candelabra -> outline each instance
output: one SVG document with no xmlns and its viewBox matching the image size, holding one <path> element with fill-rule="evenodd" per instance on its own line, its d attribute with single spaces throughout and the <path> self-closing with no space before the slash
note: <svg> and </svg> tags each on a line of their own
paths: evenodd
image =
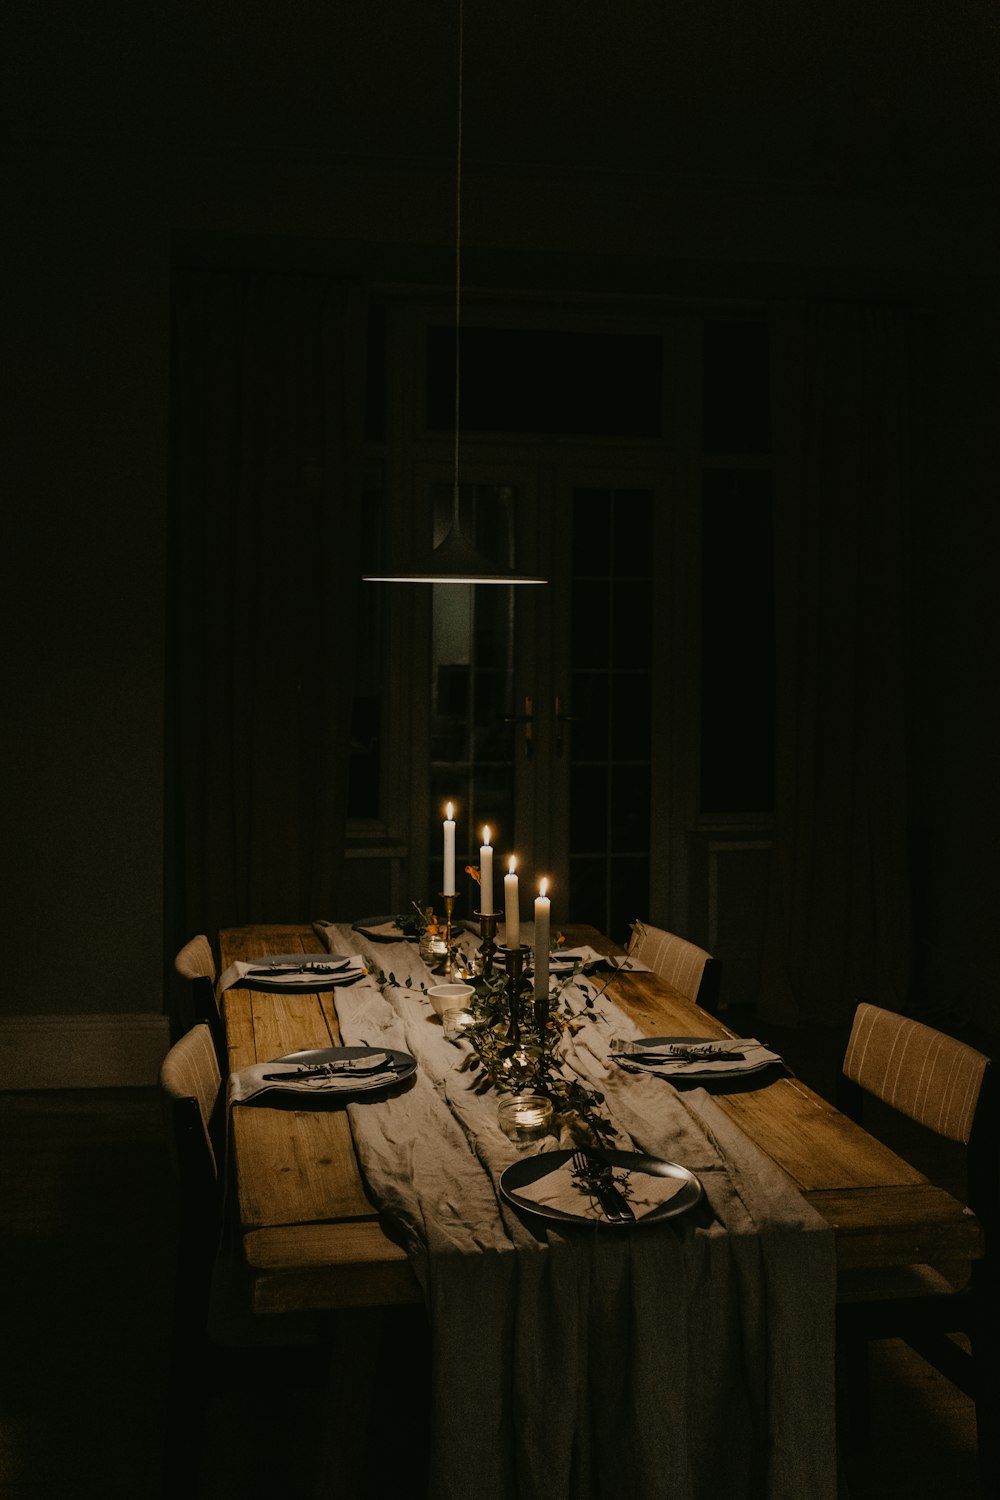
<svg viewBox="0 0 1000 1500">
<path fill-rule="evenodd" d="M 531 951 L 527 944 L 514 947 L 504 947 L 504 951 L 510 1024 L 510 1041 L 516 1044 L 520 1041 L 520 1021 L 522 980 L 524 971 L 525 960 Z"/>
<path fill-rule="evenodd" d="M 496 944 L 495 940 L 498 921 L 497 913 L 476 912 L 480 925 L 481 945 L 478 951 L 482 957 L 482 967 L 481 971 L 484 977 L 491 977 L 493 970 L 493 960 L 496 949 Z"/>
<path fill-rule="evenodd" d="M 451 979 L 456 977 L 456 951 L 457 945 L 454 934 L 453 917 L 457 894 L 453 893 L 449 894 L 441 893 L 441 899 L 444 905 L 445 921 L 444 939 L 445 945 L 445 953 L 443 971 L 446 977 Z"/>
<path fill-rule="evenodd" d="M 534 1011 L 535 1027 L 538 1037 L 539 1044 L 544 1047 L 550 1009 L 547 986 L 543 991 L 536 988 L 534 994 Z"/>
</svg>

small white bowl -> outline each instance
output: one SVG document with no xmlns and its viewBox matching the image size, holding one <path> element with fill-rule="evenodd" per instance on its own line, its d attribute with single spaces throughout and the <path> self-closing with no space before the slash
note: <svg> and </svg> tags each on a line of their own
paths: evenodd
<svg viewBox="0 0 1000 1500">
<path fill-rule="evenodd" d="M 430 987 L 427 993 L 435 1012 L 441 1017 L 447 1009 L 464 1009 L 475 992 L 472 986 L 461 983 L 446 983 Z"/>
</svg>

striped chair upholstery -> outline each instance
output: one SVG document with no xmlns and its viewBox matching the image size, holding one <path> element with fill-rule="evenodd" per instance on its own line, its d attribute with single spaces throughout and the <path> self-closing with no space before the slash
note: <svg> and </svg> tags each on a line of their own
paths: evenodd
<svg viewBox="0 0 1000 1500">
<path fill-rule="evenodd" d="M 712 1012 L 717 1009 L 721 976 L 721 963 L 705 950 L 668 931 L 637 920 L 632 925 L 632 934 L 627 951 L 630 956 L 636 958 L 689 999 Z"/>
<path fill-rule="evenodd" d="M 170 1104 L 174 1122 L 174 1143 L 179 1152 L 189 1153 L 192 1160 L 204 1152 L 204 1162 L 214 1177 L 218 1178 L 217 1139 L 216 1126 L 220 1102 L 221 1076 L 214 1042 L 208 1024 L 198 1024 L 175 1043 L 162 1061 L 159 1078 L 161 1094 Z M 188 1144 L 181 1146 L 176 1132 L 180 1121 L 182 1129 L 195 1138 Z M 180 1162 L 182 1172 L 188 1163 Z"/>
<path fill-rule="evenodd" d="M 226 1045 L 223 1026 L 215 991 L 216 965 L 208 939 L 204 934 L 198 934 L 187 942 L 177 953 L 174 962 L 175 969 L 188 983 L 188 1002 L 183 1008 L 181 1016 L 181 1029 L 185 1032 L 196 1023 L 204 1023 L 210 1028 L 220 1069 L 224 1070 L 227 1065 Z"/>
<path fill-rule="evenodd" d="M 204 976 L 214 983 L 216 975 L 216 966 L 210 945 L 205 934 L 198 934 L 183 946 L 175 957 L 175 967 L 178 973 L 189 980 Z"/>
<path fill-rule="evenodd" d="M 904 1016 L 861 1001 L 857 1007 L 842 1066 L 841 1103 L 846 1112 L 859 1119 L 865 1093 L 938 1135 L 965 1148 L 969 1203 L 984 1227 L 986 1257 L 970 1266 L 908 1265 L 841 1271 L 838 1277 L 838 1356 L 851 1427 L 867 1435 L 866 1348 L 870 1340 L 901 1338 L 975 1401 L 983 1495 L 1000 1493 L 1000 1453 L 996 1439 L 1000 1409 L 1000 1306 L 994 1268 L 994 1243 L 1000 1221 L 998 1133 L 990 1060 L 975 1048 Z M 971 1353 L 949 1336 L 958 1332 L 969 1336 Z"/>
<path fill-rule="evenodd" d="M 844 1075 L 864 1090 L 919 1124 L 956 1143 L 968 1145 L 988 1058 L 977 1050 L 918 1022 L 862 1001 L 857 1008 L 843 1064 Z"/>
</svg>

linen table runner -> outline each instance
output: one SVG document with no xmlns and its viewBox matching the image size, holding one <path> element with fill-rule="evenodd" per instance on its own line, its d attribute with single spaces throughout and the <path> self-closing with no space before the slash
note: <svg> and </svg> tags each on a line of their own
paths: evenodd
<svg viewBox="0 0 1000 1500">
<path fill-rule="evenodd" d="M 375 975 L 336 996 L 345 1043 L 406 1049 L 419 1061 L 412 1088 L 395 1098 L 348 1105 L 357 1149 L 370 1189 L 406 1247 L 427 1299 L 433 1342 L 433 1423 L 430 1495 L 436 1500 L 641 1500 L 835 1500 L 833 1372 L 835 1273 L 832 1232 L 783 1175 L 701 1088 L 682 1094 L 656 1077 L 627 1075 L 608 1060 L 610 1038 L 636 1036 L 632 1022 L 601 997 L 590 1021 L 563 1046 L 563 1067 L 603 1090 L 620 1149 L 643 1151 L 679 1162 L 700 1176 L 708 1204 L 663 1224 L 629 1229 L 558 1227 L 522 1217 L 500 1199 L 496 1184 L 503 1170 L 521 1155 L 497 1127 L 496 1093 L 476 1094 L 474 1073 L 460 1068 L 469 1044 L 448 1044 L 426 998 L 414 986 L 433 982 L 410 944 L 371 946 L 365 957 L 401 982 L 380 989 Z M 316 925 L 331 952 L 355 951 L 359 935 L 346 926 Z"/>
</svg>

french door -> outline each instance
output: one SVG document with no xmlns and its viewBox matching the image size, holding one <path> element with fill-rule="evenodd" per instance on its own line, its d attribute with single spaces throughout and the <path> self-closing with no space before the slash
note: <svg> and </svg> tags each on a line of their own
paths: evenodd
<svg viewBox="0 0 1000 1500">
<path fill-rule="evenodd" d="M 676 612 L 686 601 L 676 587 L 677 503 L 662 457 L 641 449 L 589 455 L 506 445 L 463 465 L 460 512 L 463 531 L 478 547 L 548 577 L 545 586 L 436 586 L 411 589 L 395 633 L 406 690 L 407 825 L 410 831 L 410 880 L 415 893 L 431 901 L 441 888 L 441 825 L 447 801 L 454 802 L 458 827 L 458 868 L 477 863 L 483 827 L 489 825 L 498 873 L 516 855 L 525 917 L 539 878 L 548 877 L 557 919 L 590 922 L 622 941 L 633 918 L 676 908 L 683 889 L 682 850 L 670 852 L 678 782 L 674 761 L 685 740 L 671 707 L 677 697 Z M 439 540 L 452 512 L 451 476 L 447 464 L 417 463 L 413 471 L 413 515 Z M 472 879 L 459 880 L 460 915 L 470 917 L 478 894 Z"/>
<path fill-rule="evenodd" d="M 727 997 L 757 994 L 774 790 L 774 676 L 769 322 L 761 308 L 586 309 L 512 305 L 498 297 L 468 310 L 462 324 L 462 529 L 482 550 L 550 580 L 545 586 L 387 588 L 378 608 L 384 692 L 379 714 L 379 821 L 384 840 L 402 855 L 399 886 L 405 897 L 434 900 L 441 884 L 442 822 L 447 801 L 456 803 L 461 865 L 476 863 L 483 825 L 491 826 L 500 871 L 510 852 L 518 857 L 524 914 L 538 878 L 551 878 L 554 921 L 590 921 L 621 941 L 635 915 L 678 931 L 724 959 Z M 451 302 L 417 306 L 402 295 L 387 300 L 385 419 L 378 485 L 396 556 L 423 554 L 451 521 L 456 368 Z M 477 890 L 470 878 L 459 882 L 463 918 L 475 909 Z"/>
</svg>

